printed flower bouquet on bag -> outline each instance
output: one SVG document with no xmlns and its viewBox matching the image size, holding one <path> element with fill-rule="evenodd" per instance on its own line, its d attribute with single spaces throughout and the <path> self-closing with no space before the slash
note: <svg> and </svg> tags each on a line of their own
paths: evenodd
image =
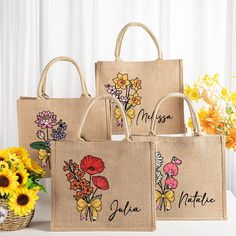
<svg viewBox="0 0 236 236">
<path fill-rule="evenodd" d="M 12 148 L 4 149 L 0 150 L 0 230 L 15 230 L 23 228 L 27 226 L 30 222 L 33 216 L 34 212 L 35 204 L 38 199 L 37 192 L 42 191 L 46 192 L 45 187 L 38 182 L 43 177 L 44 173 L 43 169 L 34 161 L 29 157 L 27 150 L 21 147 L 10 147 Z"/>
<path fill-rule="evenodd" d="M 104 176 L 96 175 L 101 173 L 105 168 L 104 163 L 101 158 L 95 157 L 90 155 L 86 155 L 81 161 L 80 165 L 72 160 L 68 162 L 64 161 L 65 165 L 63 166 L 63 170 L 67 172 L 66 176 L 67 180 L 70 184 L 70 190 L 76 191 L 74 197 L 76 201 L 76 208 L 80 213 L 80 220 L 85 220 L 96 221 L 98 217 L 98 212 L 102 211 L 102 194 L 96 192 L 99 190 L 109 190 L 109 185 L 108 180 Z"/>
<path fill-rule="evenodd" d="M 232 149 L 236 152 L 236 91 L 230 92 L 227 88 L 222 86 L 219 82 L 219 74 L 215 74 L 212 76 L 206 75 L 197 79 L 192 86 L 185 84 L 185 93 L 189 98 L 197 103 L 203 104 L 205 105 L 201 105 L 198 114 L 200 121 L 201 126 L 203 131 L 208 134 L 220 134 L 226 136 L 226 146 L 228 149 Z M 188 126 L 192 128 L 192 122 L 190 118 Z"/>
<path fill-rule="evenodd" d="M 141 80 L 136 77 L 135 79 L 129 79 L 128 74 L 126 74 L 118 73 L 116 78 L 112 80 L 114 84 L 105 84 L 105 88 L 106 88 L 108 93 L 112 96 L 120 101 L 124 108 L 127 116 L 129 126 L 130 124 L 131 126 L 132 122 L 132 121 L 135 117 L 135 107 L 141 104 L 141 99 L 142 99 L 139 95 L 138 91 L 142 88 L 141 85 Z M 123 118 L 122 120 L 120 109 L 116 106 L 114 110 L 114 117 L 117 121 L 117 126 L 123 126 Z"/>
</svg>

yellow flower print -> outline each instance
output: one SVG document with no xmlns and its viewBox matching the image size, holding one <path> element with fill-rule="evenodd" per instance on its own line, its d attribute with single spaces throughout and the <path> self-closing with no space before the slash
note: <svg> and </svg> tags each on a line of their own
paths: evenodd
<svg viewBox="0 0 236 236">
<path fill-rule="evenodd" d="M 130 125 L 132 124 L 132 120 L 135 116 L 135 112 L 134 109 L 130 108 L 132 109 L 130 109 L 127 111 L 126 112 L 128 123 Z M 114 111 L 114 117 L 118 120 L 120 120 L 122 118 L 121 115 L 121 114 L 120 110 L 117 106 Z"/>
<path fill-rule="evenodd" d="M 236 91 L 235 91 L 231 93 L 230 97 L 230 101 L 235 105 L 236 105 Z"/>
<path fill-rule="evenodd" d="M 130 81 L 132 86 L 132 90 L 133 89 L 137 92 L 140 88 L 141 90 L 141 80 L 140 80 L 137 78 L 134 79 Z"/>
<path fill-rule="evenodd" d="M 134 93 L 134 94 L 129 96 L 129 99 L 128 104 L 132 105 L 133 106 L 140 105 L 141 103 L 141 97 L 137 94 L 139 93 Z"/>
<path fill-rule="evenodd" d="M 116 89 L 121 89 L 125 90 L 128 85 L 130 85 L 130 81 L 128 79 L 128 74 L 124 74 L 118 73 L 116 78 L 113 79 L 113 81 L 115 84 Z"/>
</svg>

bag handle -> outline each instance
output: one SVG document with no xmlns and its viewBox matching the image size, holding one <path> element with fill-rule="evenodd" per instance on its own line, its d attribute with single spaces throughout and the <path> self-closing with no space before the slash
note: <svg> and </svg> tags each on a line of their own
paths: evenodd
<svg viewBox="0 0 236 236">
<path fill-rule="evenodd" d="M 196 111 L 194 106 L 192 102 L 189 98 L 189 97 L 182 93 L 169 93 L 169 94 L 160 99 L 157 103 L 154 109 L 154 113 L 152 121 L 150 127 L 150 133 L 151 135 L 156 134 L 155 130 L 155 125 L 156 121 L 155 117 L 156 117 L 159 111 L 161 104 L 166 100 L 173 97 L 178 98 L 183 98 L 186 102 L 188 106 L 191 116 L 194 129 L 194 136 L 201 136 L 201 128 L 199 118 Z"/>
<path fill-rule="evenodd" d="M 108 100 L 115 103 L 119 108 L 121 112 L 121 115 L 123 119 L 124 129 L 125 133 L 125 137 L 126 141 L 131 141 L 129 128 L 126 116 L 123 108 L 121 103 L 115 98 L 109 95 L 101 95 L 103 96 L 99 96 L 95 98 L 94 98 L 87 108 L 87 109 L 84 114 L 82 119 L 80 127 L 78 133 L 78 137 L 83 140 L 82 136 L 81 135 L 84 124 L 89 112 L 96 103 L 101 100 Z"/>
<path fill-rule="evenodd" d="M 45 92 L 46 84 L 46 80 L 48 72 L 48 71 L 52 65 L 60 61 L 66 61 L 72 63 L 76 68 L 79 74 L 80 78 L 82 91 L 82 95 L 81 96 L 89 97 L 90 96 L 88 93 L 86 83 L 82 73 L 79 67 L 79 66 L 72 58 L 64 56 L 60 56 L 51 60 L 45 67 L 41 76 L 38 87 L 37 93 L 37 97 L 40 98 L 46 99 L 49 98 L 47 94 Z"/>
<path fill-rule="evenodd" d="M 117 38 L 115 50 L 115 60 L 118 61 L 120 60 L 120 55 L 122 42 L 125 34 L 127 30 L 131 27 L 140 27 L 144 29 L 150 36 L 152 39 L 157 49 L 158 55 L 157 61 L 158 60 L 163 59 L 163 55 L 158 42 L 155 36 L 151 30 L 145 25 L 141 23 L 137 22 L 131 22 L 124 26 L 120 32 Z"/>
</svg>

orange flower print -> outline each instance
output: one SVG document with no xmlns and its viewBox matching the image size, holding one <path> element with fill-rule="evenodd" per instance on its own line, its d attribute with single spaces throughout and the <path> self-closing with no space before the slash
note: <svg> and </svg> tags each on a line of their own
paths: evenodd
<svg viewBox="0 0 236 236">
<path fill-rule="evenodd" d="M 85 155 L 80 163 L 80 165 L 75 162 L 72 159 L 68 161 L 70 162 L 64 161 L 63 171 L 69 172 L 65 174 L 67 180 L 70 184 L 70 190 L 76 191 L 73 196 L 76 202 L 76 208 L 80 214 L 80 221 L 85 220 L 85 221 L 89 220 L 92 222 L 97 220 L 99 212 L 102 210 L 102 194 L 96 195 L 97 191 L 103 191 L 109 189 L 109 185 L 108 181 L 104 176 L 98 175 L 104 171 L 105 165 L 101 158 L 90 155 Z M 90 177 L 86 179 L 86 175 Z"/>
</svg>

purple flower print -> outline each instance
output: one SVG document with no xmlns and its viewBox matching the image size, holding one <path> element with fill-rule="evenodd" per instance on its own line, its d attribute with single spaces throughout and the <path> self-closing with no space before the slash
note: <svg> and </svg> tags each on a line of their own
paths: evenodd
<svg viewBox="0 0 236 236">
<path fill-rule="evenodd" d="M 124 104 L 128 102 L 128 97 L 126 96 L 120 96 L 119 101 L 120 99 L 120 102 L 124 103 Z"/>
<path fill-rule="evenodd" d="M 65 138 L 66 136 L 67 124 L 61 119 L 57 120 L 57 116 L 54 112 L 48 111 L 43 111 L 38 113 L 39 114 L 35 117 L 37 118 L 35 122 L 40 129 L 37 130 L 36 135 L 39 140 L 30 143 L 30 147 L 38 151 L 38 157 L 41 162 L 41 166 L 44 168 L 48 166 L 50 170 L 51 166 L 50 163 L 51 145 L 51 141 L 58 141 Z"/>
<path fill-rule="evenodd" d="M 47 111 L 44 111 L 40 112 L 37 116 L 37 120 L 35 122 L 38 126 L 39 127 L 43 129 L 50 128 L 48 129 L 52 129 L 57 123 L 57 117 L 54 113 L 54 112 Z"/>
<path fill-rule="evenodd" d="M 115 86 L 110 86 L 112 85 L 108 84 L 104 86 L 107 88 L 107 92 L 112 95 L 116 93 L 117 90 Z"/>
</svg>

